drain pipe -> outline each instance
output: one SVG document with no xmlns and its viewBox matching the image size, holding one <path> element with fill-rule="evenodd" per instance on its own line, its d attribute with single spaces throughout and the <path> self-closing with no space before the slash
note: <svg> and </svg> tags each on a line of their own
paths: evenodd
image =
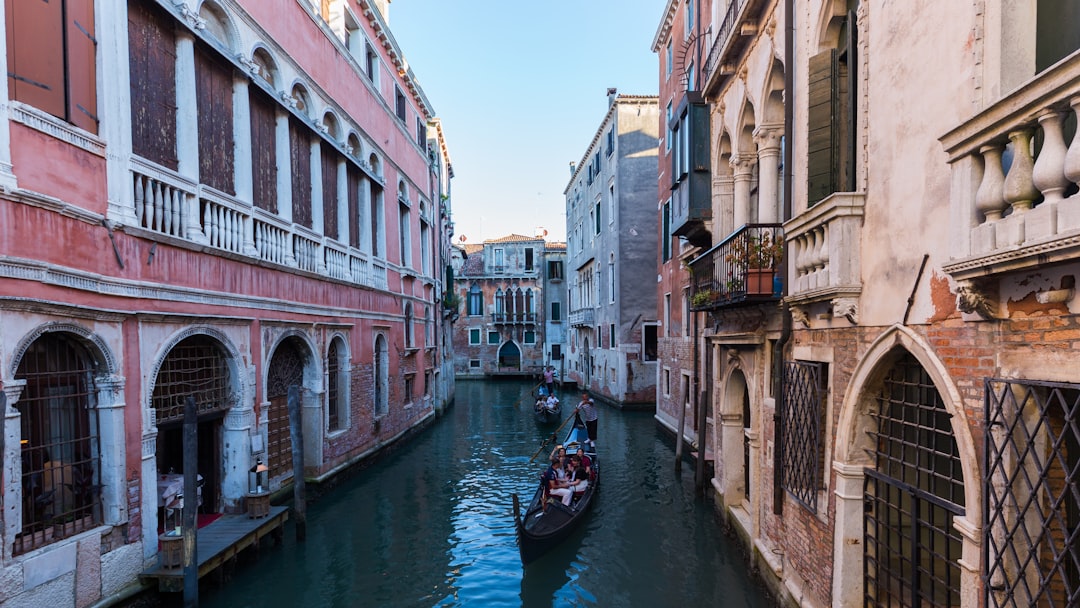
<svg viewBox="0 0 1080 608">
<path fill-rule="evenodd" d="M 791 337 L 793 324 L 791 313 L 785 298 L 789 291 L 788 269 L 789 265 L 785 263 L 781 267 L 782 297 L 781 301 L 782 331 L 773 348 L 773 374 L 772 378 L 774 403 L 779 405 L 774 407 L 773 502 L 773 514 L 782 515 L 784 494 L 781 476 L 783 461 L 783 448 L 784 426 L 780 412 L 783 405 L 785 385 L 784 378 L 783 351 Z M 792 177 L 793 147 L 792 141 L 794 113 L 794 63 L 795 59 L 794 44 L 794 0 L 784 0 L 785 26 L 784 39 L 785 43 L 784 108 L 784 163 L 783 182 L 784 204 L 782 218 L 786 220 L 792 218 L 792 201 L 793 181 Z"/>
</svg>

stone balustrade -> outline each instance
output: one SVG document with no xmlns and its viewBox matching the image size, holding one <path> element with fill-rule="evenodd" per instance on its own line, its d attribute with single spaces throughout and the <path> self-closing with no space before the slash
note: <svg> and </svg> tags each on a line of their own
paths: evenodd
<svg viewBox="0 0 1080 608">
<path fill-rule="evenodd" d="M 828 300 L 840 296 L 858 295 L 860 288 L 861 253 L 859 233 L 863 220 L 864 195 L 860 193 L 836 193 L 818 203 L 783 225 L 788 244 L 789 294 L 791 300 L 797 302 Z"/>
<path fill-rule="evenodd" d="M 138 226 L 151 232 L 189 241 L 233 254 L 250 257 L 385 291 L 388 284 L 387 265 L 371 259 L 369 255 L 305 228 L 291 223 L 219 191 L 183 178 L 174 172 L 137 157 L 131 157 L 134 215 Z"/>
<path fill-rule="evenodd" d="M 1080 197 L 1076 194 L 1080 176 L 1080 138 L 1065 132 L 1075 130 L 1076 119 L 1080 114 L 1080 53 L 1050 68 L 941 138 L 949 159 L 951 174 L 951 212 L 954 225 L 959 227 L 950 252 L 952 260 L 944 269 L 958 279 L 1080 257 Z"/>
</svg>

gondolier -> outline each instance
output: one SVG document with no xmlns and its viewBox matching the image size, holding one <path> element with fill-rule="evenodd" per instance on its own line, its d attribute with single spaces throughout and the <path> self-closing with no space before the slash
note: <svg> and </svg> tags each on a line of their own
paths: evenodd
<svg viewBox="0 0 1080 608">
<path fill-rule="evenodd" d="M 591 447 L 595 448 L 595 441 L 597 437 L 597 422 L 598 416 L 595 404 L 591 399 L 587 393 L 583 393 L 582 398 L 576 408 L 576 412 L 580 412 L 581 416 L 585 423 L 588 433 L 589 443 Z"/>
</svg>

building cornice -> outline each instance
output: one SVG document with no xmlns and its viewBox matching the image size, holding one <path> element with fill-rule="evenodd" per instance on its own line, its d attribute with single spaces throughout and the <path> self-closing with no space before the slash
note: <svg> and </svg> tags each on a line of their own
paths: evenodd
<svg viewBox="0 0 1080 608">
<path fill-rule="evenodd" d="M 670 31 L 675 18 L 679 0 L 668 0 L 665 10 L 657 31 L 654 37 L 651 49 L 655 53 L 659 53 L 663 44 L 667 41 L 670 36 Z"/>
<path fill-rule="evenodd" d="M 659 97 L 654 95 L 633 95 L 619 94 L 610 105 L 584 154 L 575 167 L 570 179 L 563 192 L 564 198 L 573 186 L 587 160 L 591 156 L 608 124 L 612 121 L 617 109 L 622 105 L 647 105 L 652 104 L 659 107 Z"/>
</svg>

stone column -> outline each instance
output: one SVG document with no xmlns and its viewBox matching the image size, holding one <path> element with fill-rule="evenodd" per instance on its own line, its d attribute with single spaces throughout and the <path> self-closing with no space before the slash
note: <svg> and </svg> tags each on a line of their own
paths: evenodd
<svg viewBox="0 0 1080 608">
<path fill-rule="evenodd" d="M 832 592 L 834 606 L 852 606 L 861 604 L 863 591 L 864 511 L 863 499 L 864 491 L 864 465 L 833 462 L 833 469 L 836 473 L 836 484 L 834 492 L 836 496 L 833 548 L 834 556 Z"/>
<path fill-rule="evenodd" d="M 4 483 L 3 491 L 6 504 L 10 506 L 10 511 L 0 512 L 0 524 L 2 524 L 2 537 L 5 541 L 0 552 L 6 564 L 12 557 L 13 542 L 20 529 L 22 497 L 22 483 L 21 474 L 22 468 L 20 442 L 21 434 L 21 414 L 15 407 L 26 384 L 26 380 L 9 380 L 1 384 L 6 403 L 3 413 L 3 430 L 4 435 L 2 461 L 9 474 L 0 475 Z"/>
<path fill-rule="evenodd" d="M 245 255 L 258 257 L 258 252 L 255 246 L 254 237 L 253 167 L 252 160 L 250 101 L 247 77 L 236 77 L 233 82 L 233 120 L 234 142 L 234 183 L 237 200 L 248 203 L 244 220 L 242 249 Z"/>
<path fill-rule="evenodd" d="M 101 498 L 103 514 L 103 523 L 113 525 L 126 521 L 127 513 L 125 462 L 125 453 L 122 447 L 125 443 L 125 422 L 124 418 L 125 406 L 124 396 L 125 378 L 118 375 L 108 375 L 95 378 L 94 382 L 97 390 L 97 403 L 96 407 L 100 438 L 100 477 L 102 488 Z"/>
<path fill-rule="evenodd" d="M 757 158 L 741 155 L 733 155 L 730 161 L 734 174 L 733 232 L 750 222 L 750 194 L 753 169 Z"/>
<path fill-rule="evenodd" d="M 777 223 L 780 216 L 779 179 L 780 145 L 783 134 L 782 126 L 778 128 L 771 125 L 762 125 L 754 130 L 754 139 L 758 146 L 759 178 L 758 209 L 758 222 L 768 224 Z"/>
<path fill-rule="evenodd" d="M 98 100 L 98 113 L 101 118 L 99 135 L 108 143 L 106 154 L 106 173 L 108 208 L 107 215 L 110 220 L 127 225 L 137 225 L 134 207 L 132 178 L 130 171 L 130 159 L 132 152 L 130 75 L 129 50 L 126 19 L 101 19 L 96 22 L 98 47 L 102 68 L 98 75 L 101 94 Z M 127 3 L 122 0 L 102 0 L 99 5 L 103 14 L 126 15 Z M 0 116 L 0 127 L 6 135 L 7 123 L 6 116 Z"/>
<path fill-rule="evenodd" d="M 194 37 L 183 29 L 179 29 L 177 35 L 176 64 L 177 143 L 178 173 L 184 178 L 196 184 L 200 183 L 199 166 L 198 120 L 194 44 Z M 188 200 L 186 234 L 188 239 L 201 244 L 209 244 L 208 239 L 202 229 L 199 203 L 197 195 Z"/>
</svg>

